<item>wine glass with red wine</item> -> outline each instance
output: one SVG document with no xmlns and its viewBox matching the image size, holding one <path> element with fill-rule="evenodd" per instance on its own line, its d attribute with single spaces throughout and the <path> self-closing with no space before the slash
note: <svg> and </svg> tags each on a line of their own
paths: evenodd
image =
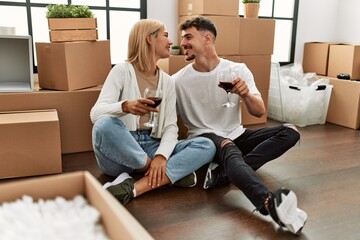
<svg viewBox="0 0 360 240">
<path fill-rule="evenodd" d="M 231 93 L 230 91 L 234 86 L 232 83 L 235 77 L 235 73 L 229 68 L 228 69 L 222 70 L 220 70 L 217 74 L 218 86 L 222 88 L 226 91 L 227 95 L 227 102 L 222 105 L 222 106 L 228 108 L 233 107 L 236 105 L 230 101 L 229 97 Z"/>
<path fill-rule="evenodd" d="M 148 104 L 148 106 L 155 108 L 160 105 L 160 104 L 162 100 L 162 93 L 161 89 L 156 89 L 146 88 L 144 92 L 144 97 L 153 101 L 154 101 L 154 104 Z M 144 124 L 147 127 L 152 127 L 157 126 L 157 124 L 154 120 L 154 112 L 150 112 L 150 117 L 149 121 Z"/>
</svg>

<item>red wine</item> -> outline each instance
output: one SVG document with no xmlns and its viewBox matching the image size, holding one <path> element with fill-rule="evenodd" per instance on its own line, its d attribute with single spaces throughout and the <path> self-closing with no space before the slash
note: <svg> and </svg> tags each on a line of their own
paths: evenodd
<svg viewBox="0 0 360 240">
<path fill-rule="evenodd" d="M 159 105 L 160 105 L 160 104 L 162 100 L 162 98 L 158 97 L 149 97 L 146 99 L 149 99 L 155 102 L 155 104 L 146 104 L 149 106 L 155 108 Z"/>
<path fill-rule="evenodd" d="M 232 83 L 233 82 L 224 82 L 220 81 L 219 83 L 219 87 L 223 88 L 226 92 L 230 92 L 231 90 L 234 86 Z"/>
</svg>

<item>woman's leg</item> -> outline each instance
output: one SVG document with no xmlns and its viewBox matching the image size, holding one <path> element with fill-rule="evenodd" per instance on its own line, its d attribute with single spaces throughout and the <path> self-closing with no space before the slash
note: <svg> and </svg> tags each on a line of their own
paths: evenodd
<svg viewBox="0 0 360 240">
<path fill-rule="evenodd" d="M 172 154 L 168 160 L 166 166 L 166 174 L 172 183 L 173 183 L 182 178 L 193 172 L 194 172 L 207 163 L 209 163 L 213 158 L 216 150 L 214 143 L 210 139 L 202 137 L 196 137 L 191 139 L 181 140 L 178 142 Z"/>
<path fill-rule="evenodd" d="M 117 176 L 124 172 L 130 173 L 137 169 L 141 169 L 145 167 L 147 162 L 147 155 L 136 140 L 122 122 L 121 120 L 111 117 L 103 117 L 96 121 L 93 127 L 92 134 L 93 149 L 100 169 L 105 173 L 111 176 Z"/>
</svg>

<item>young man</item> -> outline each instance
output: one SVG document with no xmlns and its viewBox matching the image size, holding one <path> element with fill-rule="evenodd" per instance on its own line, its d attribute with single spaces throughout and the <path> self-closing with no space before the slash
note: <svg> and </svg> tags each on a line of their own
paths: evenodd
<svg viewBox="0 0 360 240">
<path fill-rule="evenodd" d="M 241 124 L 239 101 L 243 101 L 249 113 L 255 116 L 259 117 L 266 113 L 264 103 L 254 81 L 252 74 L 245 64 L 231 62 L 218 57 L 215 47 L 217 33 L 215 25 L 208 19 L 204 17 L 196 17 L 181 24 L 182 38 L 181 45 L 185 52 L 185 60 L 195 60 L 192 64 L 187 65 L 173 76 L 176 88 L 178 113 L 188 129 L 189 137 L 203 136 L 212 140 L 217 148 L 215 156 L 216 162 L 210 164 L 204 184 L 204 189 L 210 189 L 219 183 L 229 181 L 238 187 L 252 203 L 261 214 L 266 215 L 270 214 L 274 221 L 295 234 L 300 234 L 308 215 L 303 211 L 297 208 L 297 198 L 293 191 L 286 189 L 280 189 L 273 193 L 265 187 L 260 178 L 256 175 L 255 171 L 268 162 L 280 156 L 298 142 L 300 135 L 295 126 L 288 124 L 255 130 L 245 129 Z M 230 97 L 231 102 L 236 106 L 227 108 L 222 106 L 226 99 L 226 93 L 219 85 L 217 77 L 219 72 L 226 69 L 233 72 L 232 87 Z"/>
</svg>

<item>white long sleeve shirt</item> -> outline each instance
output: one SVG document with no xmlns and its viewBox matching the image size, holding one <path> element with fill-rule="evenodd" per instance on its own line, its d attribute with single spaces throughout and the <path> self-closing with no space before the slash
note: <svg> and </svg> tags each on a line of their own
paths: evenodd
<svg viewBox="0 0 360 240">
<path fill-rule="evenodd" d="M 120 63 L 113 67 L 108 76 L 101 90 L 99 97 L 97 101 L 91 110 L 90 115 L 91 120 L 94 124 L 98 118 L 105 116 L 111 116 L 120 119 L 130 131 L 135 131 L 139 128 L 140 116 L 135 115 L 123 112 L 122 105 L 125 101 L 141 98 L 134 68 L 131 63 Z M 175 86 L 171 77 L 159 69 L 159 79 L 158 88 L 162 88 L 162 101 L 159 107 L 159 113 L 155 113 L 155 120 L 158 124 L 158 126 L 152 128 L 151 136 L 155 138 L 161 138 L 161 142 L 156 154 L 161 154 L 167 159 L 169 158 L 177 142 L 178 135 L 178 131 L 176 109 L 176 101 Z"/>
</svg>

